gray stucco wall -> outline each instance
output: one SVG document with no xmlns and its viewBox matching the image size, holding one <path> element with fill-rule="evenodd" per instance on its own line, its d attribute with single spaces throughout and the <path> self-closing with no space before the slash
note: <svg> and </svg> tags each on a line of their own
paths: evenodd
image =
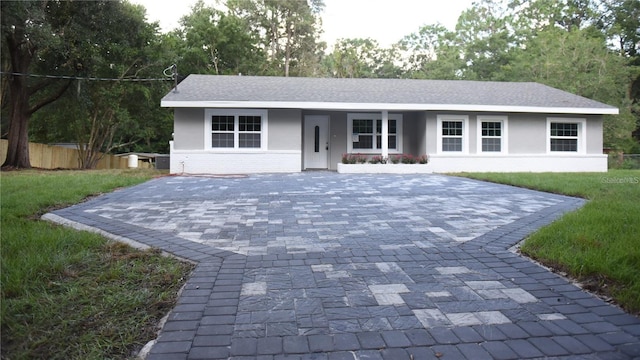
<svg viewBox="0 0 640 360">
<path fill-rule="evenodd" d="M 520 114 L 512 114 L 508 116 L 508 153 L 513 154 L 542 154 L 546 153 L 546 122 L 547 116 L 542 115 Z"/>
<path fill-rule="evenodd" d="M 428 112 L 425 113 L 426 121 L 426 154 L 433 154 L 437 153 L 437 114 Z"/>
<path fill-rule="evenodd" d="M 418 156 L 425 154 L 425 147 L 424 140 L 426 125 L 423 114 L 423 112 L 407 112 L 403 114 L 403 133 L 404 137 L 403 142 L 403 153 L 408 154 L 412 154 Z"/>
<path fill-rule="evenodd" d="M 478 139 L 477 118 L 477 115 L 472 115 L 466 114 L 469 116 L 468 129 L 468 134 L 469 138 L 468 149 L 469 154 L 474 154 L 478 153 L 477 149 Z"/>
<path fill-rule="evenodd" d="M 333 170 L 337 170 L 337 163 L 341 162 L 343 154 L 347 152 L 347 112 L 330 112 L 330 154 L 329 169 Z"/>
<path fill-rule="evenodd" d="M 587 118 L 587 154 L 603 154 L 603 116 L 592 116 Z"/>
<path fill-rule="evenodd" d="M 177 150 L 200 150 L 204 149 L 204 108 L 174 108 L 174 148 Z"/>
<path fill-rule="evenodd" d="M 268 150 L 302 150 L 302 111 L 298 109 L 271 109 L 268 113 Z"/>
</svg>

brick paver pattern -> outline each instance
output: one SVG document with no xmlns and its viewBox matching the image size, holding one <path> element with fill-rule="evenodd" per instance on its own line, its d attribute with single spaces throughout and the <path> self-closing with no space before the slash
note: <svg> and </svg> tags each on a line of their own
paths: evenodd
<svg viewBox="0 0 640 360">
<path fill-rule="evenodd" d="M 509 359 L 559 357 L 598 359 L 630 359 L 640 357 L 640 320 L 588 293 L 563 278 L 509 250 L 534 230 L 583 205 L 584 200 L 512 187 L 440 175 L 344 175 L 327 172 L 309 172 L 297 174 L 252 175 L 247 177 L 163 177 L 129 189 L 120 190 L 44 217 L 72 225 L 82 224 L 118 239 L 130 239 L 198 263 L 147 358 L 152 359 L 485 359 Z"/>
</svg>

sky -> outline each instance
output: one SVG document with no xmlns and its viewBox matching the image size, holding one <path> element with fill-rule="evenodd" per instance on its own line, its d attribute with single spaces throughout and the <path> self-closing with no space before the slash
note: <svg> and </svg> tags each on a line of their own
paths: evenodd
<svg viewBox="0 0 640 360">
<path fill-rule="evenodd" d="M 396 42 L 406 35 L 416 32 L 424 25 L 439 23 L 453 31 L 458 17 L 463 10 L 471 7 L 473 0 L 324 0 L 325 7 L 321 17 L 323 23 L 322 27 L 324 32 L 321 38 L 328 43 L 327 49 L 331 49 L 333 44 L 340 38 L 371 38 L 378 41 L 380 46 L 387 47 Z M 147 10 L 147 21 L 158 21 L 163 33 L 177 28 L 179 19 L 190 12 L 197 0 L 173 0 L 169 1 L 149 0 L 130 0 L 130 2 L 143 5 Z M 205 0 L 206 4 L 212 6 L 216 4 L 216 0 Z"/>
</svg>

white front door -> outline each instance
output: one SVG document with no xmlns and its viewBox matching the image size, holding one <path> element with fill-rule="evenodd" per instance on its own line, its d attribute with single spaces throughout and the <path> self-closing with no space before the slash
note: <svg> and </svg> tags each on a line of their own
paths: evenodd
<svg viewBox="0 0 640 360">
<path fill-rule="evenodd" d="M 329 143 L 329 117 L 324 115 L 307 115 L 304 119 L 304 169 L 328 169 Z"/>
</svg>

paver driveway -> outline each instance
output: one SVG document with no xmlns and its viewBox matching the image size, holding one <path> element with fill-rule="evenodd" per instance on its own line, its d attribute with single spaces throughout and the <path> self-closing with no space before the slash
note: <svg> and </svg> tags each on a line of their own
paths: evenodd
<svg viewBox="0 0 640 360">
<path fill-rule="evenodd" d="M 46 215 L 51 221 L 82 224 L 116 236 L 159 248 L 198 263 L 150 353 L 148 359 L 432 359 L 453 359 L 566 357 L 626 359 L 640 356 L 640 320 L 585 292 L 560 277 L 508 250 L 532 231 L 583 205 L 583 200 L 470 180 L 437 175 L 342 175 L 327 171 L 280 175 L 255 175 L 239 178 L 163 177 Z"/>
</svg>

